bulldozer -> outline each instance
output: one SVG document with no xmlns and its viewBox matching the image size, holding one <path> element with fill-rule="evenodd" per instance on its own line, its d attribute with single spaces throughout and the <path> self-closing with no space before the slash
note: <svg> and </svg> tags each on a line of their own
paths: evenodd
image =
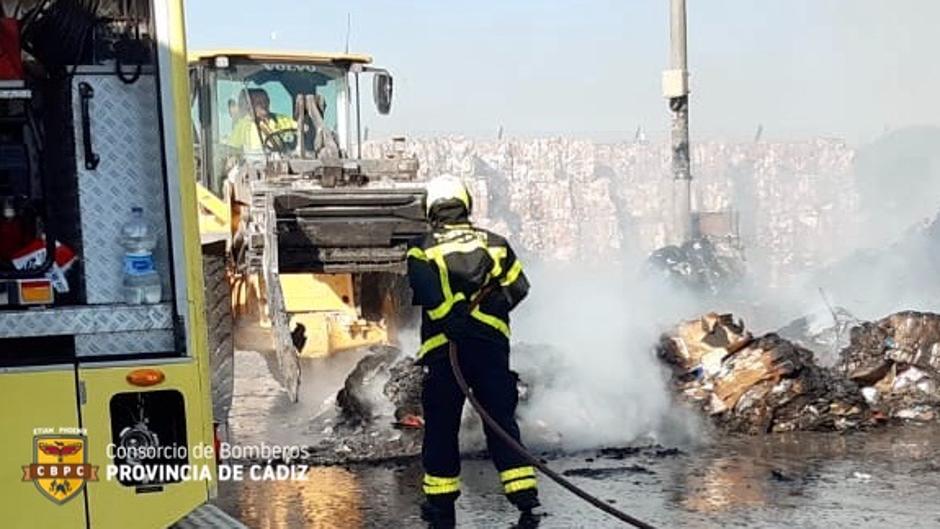
<svg viewBox="0 0 940 529">
<path fill-rule="evenodd" d="M 418 162 L 406 154 L 401 138 L 378 159 L 363 159 L 360 85 L 371 76 L 372 98 L 380 116 L 391 112 L 393 78 L 387 70 L 373 66 L 370 56 L 346 53 L 293 53 L 229 50 L 198 52 L 190 57 L 190 85 L 208 312 L 216 420 L 226 416 L 231 400 L 235 321 L 269 329 L 274 352 L 268 365 L 293 402 L 298 399 L 301 357 L 323 357 L 356 348 L 394 343 L 397 316 L 407 311 L 408 286 L 404 276 L 407 241 L 427 230 L 424 186 L 418 179 Z"/>
</svg>

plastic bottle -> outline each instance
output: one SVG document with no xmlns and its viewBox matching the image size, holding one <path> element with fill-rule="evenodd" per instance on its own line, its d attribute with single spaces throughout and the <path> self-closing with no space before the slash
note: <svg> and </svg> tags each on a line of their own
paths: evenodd
<svg viewBox="0 0 940 529">
<path fill-rule="evenodd" d="M 153 304 L 161 301 L 162 293 L 161 279 L 156 269 L 152 252 L 156 245 L 156 237 L 143 217 L 143 209 L 139 207 L 132 207 L 130 220 L 122 226 L 120 242 L 125 251 L 124 258 L 123 291 L 125 301 L 130 304 Z"/>
</svg>

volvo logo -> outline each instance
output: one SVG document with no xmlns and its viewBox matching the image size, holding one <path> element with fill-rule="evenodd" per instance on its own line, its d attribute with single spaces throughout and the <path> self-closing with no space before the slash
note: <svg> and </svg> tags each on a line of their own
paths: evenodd
<svg viewBox="0 0 940 529">
<path fill-rule="evenodd" d="M 317 67 L 313 65 L 276 63 L 263 63 L 263 69 L 270 71 L 295 72 L 317 72 Z"/>
</svg>

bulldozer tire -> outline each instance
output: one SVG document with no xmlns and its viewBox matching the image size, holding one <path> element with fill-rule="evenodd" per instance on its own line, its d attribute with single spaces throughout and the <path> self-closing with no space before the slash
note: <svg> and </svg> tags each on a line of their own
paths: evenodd
<svg viewBox="0 0 940 529">
<path fill-rule="evenodd" d="M 232 311 L 230 284 L 228 276 L 228 260 L 224 249 L 214 251 L 210 248 L 203 248 L 203 259 L 206 314 L 209 348 L 210 379 L 214 422 L 226 424 L 232 403 L 234 384 L 234 319 Z"/>
</svg>

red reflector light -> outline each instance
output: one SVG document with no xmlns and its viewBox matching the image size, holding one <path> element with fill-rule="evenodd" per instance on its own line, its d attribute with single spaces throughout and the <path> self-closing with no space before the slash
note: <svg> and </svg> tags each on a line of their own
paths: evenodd
<svg viewBox="0 0 940 529">
<path fill-rule="evenodd" d="M 156 385 L 162 383 L 165 379 L 165 375 L 162 371 L 155 369 L 139 369 L 131 372 L 127 375 L 126 380 L 132 385 L 144 387 Z"/>
<path fill-rule="evenodd" d="M 19 280 L 19 296 L 21 304 L 51 304 L 54 300 L 54 295 L 51 282 L 47 279 L 41 279 L 37 280 Z"/>
</svg>

